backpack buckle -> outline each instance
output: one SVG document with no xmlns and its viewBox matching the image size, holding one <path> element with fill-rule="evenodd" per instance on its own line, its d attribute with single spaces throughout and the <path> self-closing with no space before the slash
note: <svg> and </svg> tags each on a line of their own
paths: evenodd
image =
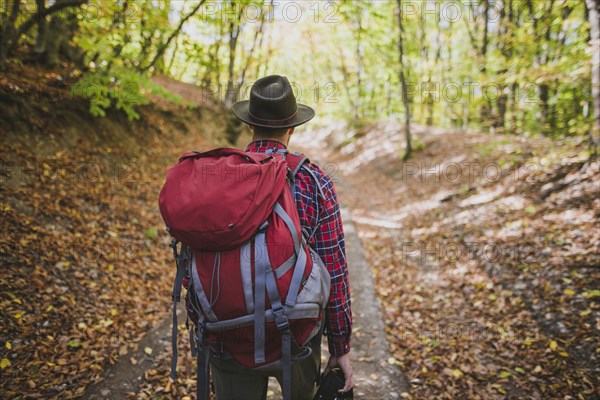
<svg viewBox="0 0 600 400">
<path fill-rule="evenodd" d="M 204 344 L 205 334 L 205 324 L 202 319 L 199 319 L 199 320 L 196 327 L 196 333 L 195 337 L 196 343 L 197 348 L 202 351 L 204 348 L 205 342 Z"/>
<path fill-rule="evenodd" d="M 277 321 L 276 319 L 276 325 L 279 331 L 285 331 L 289 330 L 289 322 L 287 318 L 283 319 L 285 320 Z"/>
<path fill-rule="evenodd" d="M 179 242 L 177 239 L 172 239 L 169 245 L 172 248 L 173 252 L 174 259 L 177 261 L 179 256 L 178 253 L 177 246 Z"/>
<path fill-rule="evenodd" d="M 279 308 L 275 309 L 272 310 L 275 317 L 275 323 L 279 331 L 287 331 L 289 328 L 289 321 L 284 312 L 283 306 Z"/>
</svg>

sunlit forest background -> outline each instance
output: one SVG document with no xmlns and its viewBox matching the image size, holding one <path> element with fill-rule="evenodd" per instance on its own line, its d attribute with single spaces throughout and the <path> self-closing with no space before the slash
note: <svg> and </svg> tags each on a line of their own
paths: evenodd
<svg viewBox="0 0 600 400">
<path fill-rule="evenodd" d="M 600 0 L 297 0 L 0 0 L 0 399 L 69 398 L 195 399 L 195 359 L 191 357 L 184 317 L 180 318 L 178 378 L 170 381 L 170 302 L 174 268 L 168 236 L 156 204 L 166 171 L 184 151 L 247 145 L 252 135 L 229 111 L 232 104 L 247 97 L 255 80 L 271 73 L 289 77 L 298 101 L 316 109 L 316 119 L 296 129 L 289 147 L 304 152 L 333 177 L 344 212 L 344 227 L 355 254 L 349 260 L 355 320 L 351 354 L 357 380 L 356 399 L 600 399 L 600 159 Z M 269 386 L 269 400 L 277 398 L 277 387 Z"/>
<path fill-rule="evenodd" d="M 38 11 L 45 1 L 4 1 L 0 66 L 6 64 L 6 54 L 17 42 L 30 44 L 31 57 L 39 57 L 48 65 L 58 64 L 61 51 L 75 62 L 69 79 L 78 81 L 73 91 L 91 99 L 91 114 L 101 116 L 110 105 L 117 105 L 135 119 L 135 106 L 145 101 L 145 92 L 153 89 L 147 77 L 163 74 L 202 87 L 228 104 L 247 95 L 251 82 L 268 73 L 289 73 L 300 100 L 312 105 L 319 104 L 319 117 L 349 119 L 353 124 L 401 118 L 408 110 L 414 122 L 428 125 L 482 129 L 493 133 L 538 134 L 552 137 L 586 135 L 594 122 L 592 91 L 592 61 L 599 53 L 591 48 L 590 10 L 597 2 L 580 0 L 456 1 L 343 1 L 339 2 L 199 1 L 57 1 L 42 12 L 48 16 L 40 20 Z M 404 76 L 408 109 L 403 106 L 401 70 Z M 399 44 L 404 58 L 400 63 Z"/>
</svg>

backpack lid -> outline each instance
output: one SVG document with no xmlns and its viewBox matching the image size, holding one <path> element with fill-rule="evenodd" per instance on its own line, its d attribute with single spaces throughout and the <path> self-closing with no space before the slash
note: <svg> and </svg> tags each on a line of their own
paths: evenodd
<svg viewBox="0 0 600 400">
<path fill-rule="evenodd" d="M 221 148 L 205 152 L 191 152 L 183 154 L 178 163 L 168 170 L 166 180 L 159 197 L 159 208 L 168 230 L 173 237 L 199 250 L 226 250 L 238 247 L 251 238 L 260 226 L 269 216 L 277 199 L 286 185 L 286 162 L 280 158 L 261 153 L 247 153 L 237 149 Z"/>
</svg>

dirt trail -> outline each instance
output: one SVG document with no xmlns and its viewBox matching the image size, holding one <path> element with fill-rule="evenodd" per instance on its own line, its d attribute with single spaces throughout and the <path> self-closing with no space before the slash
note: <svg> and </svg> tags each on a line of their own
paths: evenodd
<svg viewBox="0 0 600 400">
<path fill-rule="evenodd" d="M 403 392 L 408 392 L 409 383 L 406 377 L 394 363 L 390 353 L 379 303 L 375 294 L 373 278 L 371 268 L 365 257 L 356 227 L 350 216 L 348 209 L 344 208 L 342 213 L 346 242 L 346 249 L 350 272 L 353 315 L 354 319 L 352 349 L 353 366 L 357 380 L 357 388 L 355 392 L 355 399 L 394 399 L 399 398 Z"/>
<path fill-rule="evenodd" d="M 375 277 L 375 287 L 384 312 L 386 333 L 392 353 L 411 382 L 410 399 L 598 398 L 598 295 L 598 247 L 600 240 L 596 223 L 600 207 L 598 181 L 599 163 L 587 163 L 578 143 L 566 141 L 559 146 L 543 138 L 483 135 L 479 133 L 414 126 L 414 133 L 422 145 L 409 162 L 401 162 L 402 138 L 394 124 L 379 124 L 358 133 L 339 125 L 296 134 L 307 152 L 328 161 L 319 163 L 334 177 L 340 198 L 349 206 Z"/>
<path fill-rule="evenodd" d="M 409 384 L 405 376 L 395 364 L 390 353 L 379 303 L 376 297 L 371 269 L 366 260 L 356 228 L 350 216 L 349 209 L 343 208 L 343 215 L 347 252 L 350 274 L 354 320 L 354 331 L 352 343 L 352 356 L 357 382 L 355 393 L 355 399 L 396 399 L 401 398 L 402 393 L 408 391 Z M 134 397 L 145 398 L 144 393 L 139 392 L 141 383 L 147 378 L 150 370 L 154 376 L 157 370 L 163 373 L 168 367 L 167 362 L 170 356 L 170 317 L 166 317 L 165 321 L 154 329 L 139 342 L 138 349 L 132 354 L 119 358 L 116 364 L 106 371 L 104 380 L 86 390 L 84 398 L 93 399 L 125 398 L 128 394 L 139 393 Z M 185 368 L 178 375 L 187 382 L 187 388 L 179 394 L 189 394 L 190 389 L 195 387 L 193 371 L 189 368 Z M 186 349 L 189 341 L 180 336 L 180 354 L 186 365 L 190 364 L 189 353 Z M 271 381 L 269 399 L 276 399 L 279 395 L 279 391 L 274 380 Z M 153 349 L 152 355 L 144 354 L 145 347 Z M 132 357 L 139 361 L 135 365 L 131 364 Z"/>
<path fill-rule="evenodd" d="M 357 380 L 355 399 L 399 399 L 402 392 L 407 391 L 409 384 L 404 375 L 396 366 L 389 363 L 391 357 L 385 335 L 383 320 L 375 294 L 371 271 L 364 256 L 363 250 L 354 224 L 347 209 L 343 209 L 344 225 L 352 291 L 352 299 L 354 319 L 354 331 L 352 345 L 353 364 Z M 119 359 L 117 363 L 107 370 L 103 381 L 87 389 L 84 398 L 91 399 L 102 399 L 125 398 L 129 394 L 137 391 L 147 372 L 164 362 L 165 357 L 156 358 L 151 355 L 145 354 L 144 349 L 148 347 L 153 349 L 153 354 L 170 354 L 170 335 L 171 319 L 167 318 L 163 323 L 154 329 L 139 342 L 137 351 Z M 279 390 L 272 384 L 272 389 L 269 399 L 275 399 Z M 136 366 L 131 363 L 132 357 L 138 360 Z M 188 353 L 183 353 L 182 357 L 188 357 Z"/>
<path fill-rule="evenodd" d="M 137 343 L 137 350 L 120 358 L 118 362 L 105 372 L 104 380 L 88 387 L 83 397 L 89 399 L 126 399 L 128 394 L 137 392 L 140 384 L 144 378 L 144 374 L 156 363 L 151 354 L 147 354 L 145 349 L 150 348 L 154 354 L 158 353 L 170 347 L 171 331 L 171 319 L 169 318 L 153 329 Z M 181 308 L 177 314 L 182 315 Z"/>
</svg>

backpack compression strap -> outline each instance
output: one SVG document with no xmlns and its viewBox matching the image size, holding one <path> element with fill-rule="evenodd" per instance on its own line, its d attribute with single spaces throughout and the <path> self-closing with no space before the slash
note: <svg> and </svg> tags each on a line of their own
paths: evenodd
<svg viewBox="0 0 600 400">
<path fill-rule="evenodd" d="M 180 301 L 182 285 L 185 275 L 189 252 L 189 247 L 183 244 L 182 244 L 180 253 L 178 255 L 177 247 L 178 241 L 174 238 L 169 245 L 173 250 L 173 256 L 174 256 L 177 268 L 176 276 L 174 282 L 172 294 L 173 307 L 172 310 L 172 361 L 170 377 L 174 380 L 176 379 L 176 370 L 178 354 L 177 351 L 177 335 L 178 331 L 177 314 L 177 303 Z"/>
<path fill-rule="evenodd" d="M 177 267 L 177 271 L 174 283 L 172 295 L 173 302 L 172 317 L 172 361 L 170 377 L 174 382 L 176 379 L 176 371 L 178 355 L 177 342 L 178 331 L 177 314 L 177 304 L 180 300 L 182 286 L 188 264 L 191 260 L 191 251 L 190 247 L 182 243 L 179 254 L 177 250 L 178 241 L 174 238 L 170 244 L 172 248 Z M 202 343 L 198 343 L 198 352 L 196 349 L 195 338 L 193 334 L 194 327 L 190 327 L 190 342 L 192 349 L 192 355 L 197 356 L 197 400 L 209 400 L 210 396 L 209 391 L 210 378 L 209 371 L 209 352 L 203 347 Z"/>
</svg>

